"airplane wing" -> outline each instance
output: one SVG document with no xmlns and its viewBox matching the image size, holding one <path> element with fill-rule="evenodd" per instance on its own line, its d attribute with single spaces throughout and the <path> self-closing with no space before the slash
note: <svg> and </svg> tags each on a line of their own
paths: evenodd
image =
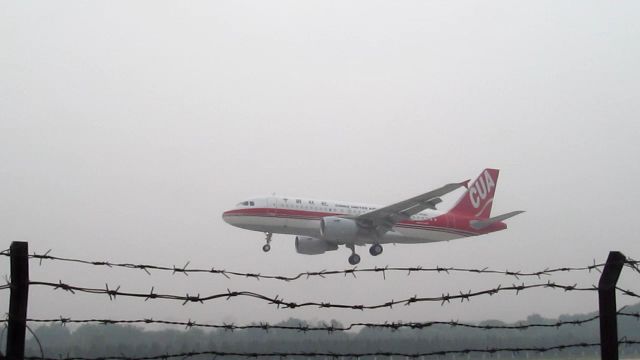
<svg viewBox="0 0 640 360">
<path fill-rule="evenodd" d="M 465 182 L 448 184 L 434 190 L 412 198 L 384 207 L 371 211 L 356 217 L 355 219 L 361 227 L 375 229 L 379 234 L 383 234 L 391 229 L 397 222 L 409 219 L 412 216 L 426 209 L 435 209 L 435 206 L 442 201 L 440 197 L 459 188 L 468 186 L 469 179 Z"/>
</svg>

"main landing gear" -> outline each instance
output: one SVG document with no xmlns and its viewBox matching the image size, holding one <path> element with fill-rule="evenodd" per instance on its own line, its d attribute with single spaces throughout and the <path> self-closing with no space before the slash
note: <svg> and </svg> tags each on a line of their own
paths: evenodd
<svg viewBox="0 0 640 360">
<path fill-rule="evenodd" d="M 361 261 L 361 257 L 355 252 L 355 245 L 353 244 L 350 244 L 346 245 L 352 252 L 348 259 L 349 264 L 353 265 L 357 265 Z M 369 249 L 369 251 L 372 256 L 376 256 L 380 255 L 383 251 L 383 249 L 382 245 L 378 244 L 373 244 Z"/>
<path fill-rule="evenodd" d="M 349 256 L 348 261 L 351 265 L 357 265 L 360 261 L 361 259 L 359 255 L 355 253 L 355 245 L 351 244 L 346 246 L 351 249 L 353 255 Z"/>
<path fill-rule="evenodd" d="M 263 251 L 265 252 L 269 252 L 271 248 L 270 243 L 272 239 L 273 234 L 268 232 L 266 234 L 265 232 L 266 238 L 266 243 L 262 248 Z"/>
<path fill-rule="evenodd" d="M 372 256 L 376 256 L 380 255 L 383 251 L 383 247 L 379 244 L 375 244 L 370 247 L 369 251 Z"/>
</svg>

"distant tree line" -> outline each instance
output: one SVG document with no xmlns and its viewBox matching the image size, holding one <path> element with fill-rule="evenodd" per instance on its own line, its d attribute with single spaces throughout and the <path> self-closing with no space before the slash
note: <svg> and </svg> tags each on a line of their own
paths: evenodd
<svg viewBox="0 0 640 360">
<path fill-rule="evenodd" d="M 437 325 L 422 329 L 393 329 L 364 328 L 356 332 L 309 332 L 282 330 L 216 330 L 206 331 L 199 328 L 181 329 L 150 330 L 133 326 L 84 324 L 75 328 L 56 324 L 38 327 L 34 332 L 42 346 L 45 357 L 100 357 L 114 355 L 123 355 L 135 357 L 208 350 L 231 352 L 316 352 L 357 353 L 383 351 L 409 353 L 418 353 L 444 350 L 467 349 L 542 347 L 574 343 L 599 341 L 599 324 L 597 320 L 579 326 L 568 325 L 557 328 L 534 328 L 526 330 L 486 330 Z M 494 358 L 598 358 L 599 348 L 580 348 L 542 354 L 534 353 L 505 353 L 493 355 Z M 580 315 L 564 315 L 556 319 L 547 319 L 537 315 L 530 315 L 525 321 L 509 324 L 494 320 L 478 323 L 485 325 L 553 324 L 559 321 L 571 321 L 587 319 L 596 313 Z M 640 321 L 631 317 L 618 317 L 619 336 L 637 340 L 640 336 Z M 40 349 L 35 338 L 31 337 L 27 343 L 27 355 L 32 356 L 41 356 Z M 640 356 L 640 346 L 621 347 L 621 355 L 636 357 Z M 448 359 L 489 358 L 487 354 L 449 355 Z M 314 325 L 295 319 L 290 319 L 277 325 Z M 624 310 L 628 312 L 640 312 L 640 303 Z M 335 321 L 330 325 L 343 326 Z"/>
</svg>

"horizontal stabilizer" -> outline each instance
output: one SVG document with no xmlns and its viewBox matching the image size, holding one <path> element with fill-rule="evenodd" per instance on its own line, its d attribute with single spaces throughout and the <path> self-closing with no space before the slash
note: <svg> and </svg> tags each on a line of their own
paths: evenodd
<svg viewBox="0 0 640 360">
<path fill-rule="evenodd" d="M 494 217 L 484 220 L 470 220 L 470 226 L 477 230 L 481 230 L 497 222 L 503 221 L 510 218 L 520 214 L 525 211 L 515 211 Z"/>
</svg>

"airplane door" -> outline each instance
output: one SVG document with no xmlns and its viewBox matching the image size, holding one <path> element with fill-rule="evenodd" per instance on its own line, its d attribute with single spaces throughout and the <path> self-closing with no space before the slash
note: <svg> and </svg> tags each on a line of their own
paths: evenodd
<svg viewBox="0 0 640 360">
<path fill-rule="evenodd" d="M 286 217 L 280 216 L 281 215 L 278 210 L 281 206 L 280 201 L 274 197 L 270 197 L 267 201 L 268 209 L 268 213 L 272 218 L 274 226 L 281 227 L 286 227 Z"/>
<path fill-rule="evenodd" d="M 268 212 L 269 215 L 276 215 L 277 211 L 277 199 L 273 197 L 269 197 L 267 200 L 267 204 Z"/>
</svg>

